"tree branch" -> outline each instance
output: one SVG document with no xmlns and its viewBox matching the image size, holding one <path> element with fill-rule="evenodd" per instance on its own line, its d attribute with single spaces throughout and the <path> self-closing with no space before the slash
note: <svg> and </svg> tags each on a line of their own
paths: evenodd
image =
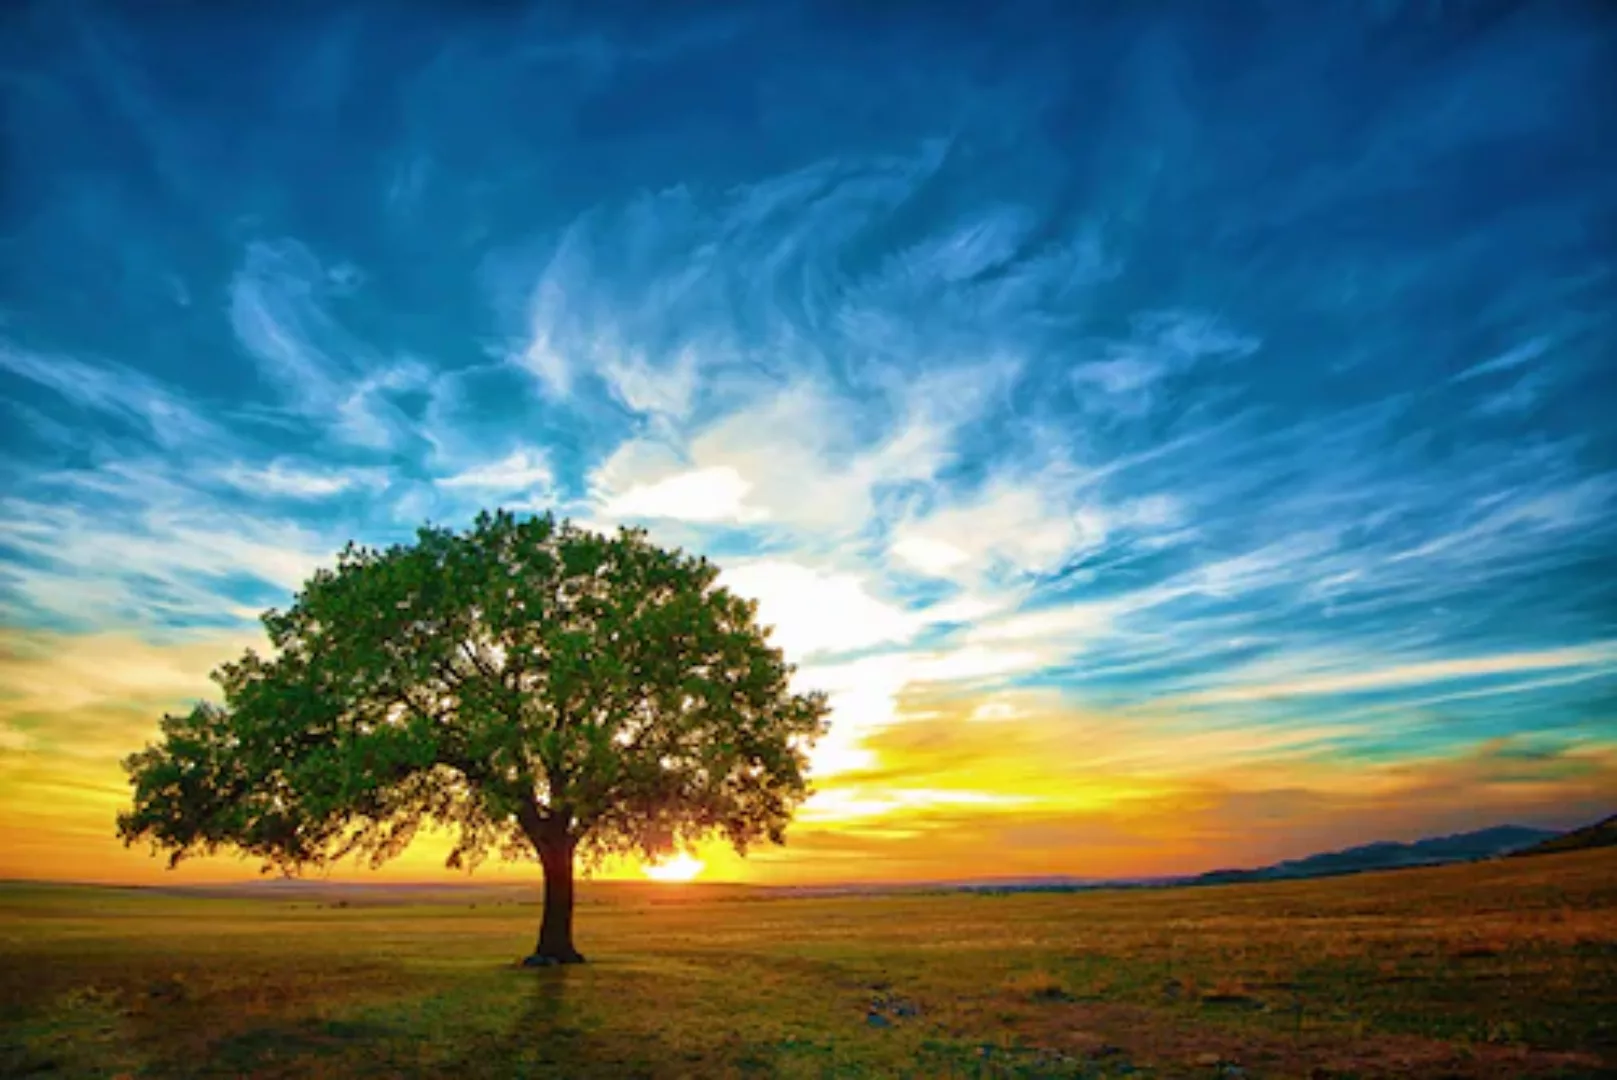
<svg viewBox="0 0 1617 1080">
<path fill-rule="evenodd" d="M 459 644 L 463 653 L 476 671 L 485 678 L 493 682 L 505 685 L 503 673 L 496 673 L 486 666 L 476 652 L 471 643 L 463 640 Z"/>
<path fill-rule="evenodd" d="M 464 683 L 464 677 L 445 661 L 441 659 L 434 661 L 434 667 L 445 683 L 446 691 L 458 695 Z"/>
</svg>

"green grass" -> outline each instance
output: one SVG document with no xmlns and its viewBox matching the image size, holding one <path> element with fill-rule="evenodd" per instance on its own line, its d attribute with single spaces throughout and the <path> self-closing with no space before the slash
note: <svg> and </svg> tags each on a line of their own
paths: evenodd
<svg viewBox="0 0 1617 1080">
<path fill-rule="evenodd" d="M 525 1077 L 1148 1077 L 1601 1076 L 1617 1071 L 1617 850 L 1473 865 L 1315 881 L 1196 889 L 1017 895 L 909 895 L 771 899 L 758 891 L 597 884 L 578 912 L 578 942 L 592 962 L 578 968 L 523 970 L 511 964 L 531 942 L 539 910 L 498 889 L 433 894 L 413 903 L 182 896 L 169 892 L 12 884 L 0 887 L 0 1076 Z"/>
</svg>

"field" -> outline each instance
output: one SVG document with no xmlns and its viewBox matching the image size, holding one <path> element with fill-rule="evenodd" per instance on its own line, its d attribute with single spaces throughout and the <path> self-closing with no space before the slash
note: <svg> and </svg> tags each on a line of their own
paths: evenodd
<svg viewBox="0 0 1617 1080">
<path fill-rule="evenodd" d="M 539 909 L 506 890 L 472 888 L 337 902 L 331 896 L 199 897 L 160 891 L 18 884 L 0 886 L 0 1069 L 3 1076 L 554 1077 L 1584 1077 L 1617 1075 L 1617 851 L 1609 850 L 1296 883 L 1057 894 L 786 897 L 740 888 L 601 884 L 586 888 L 578 915 L 579 945 L 592 960 L 581 968 L 522 970 L 511 964 L 531 943 Z"/>
</svg>

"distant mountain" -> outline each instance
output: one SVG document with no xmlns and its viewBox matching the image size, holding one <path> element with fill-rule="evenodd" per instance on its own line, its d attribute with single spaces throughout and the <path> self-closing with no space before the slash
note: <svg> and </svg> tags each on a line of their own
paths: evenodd
<svg viewBox="0 0 1617 1080">
<path fill-rule="evenodd" d="M 1482 859 L 1517 852 L 1554 839 L 1559 836 L 1554 831 L 1507 825 L 1471 832 L 1405 843 L 1383 841 L 1253 869 L 1220 869 L 1188 879 L 1187 884 L 1216 884 L 1320 877 L 1402 867 L 1425 866 Z"/>
<path fill-rule="evenodd" d="M 1527 856 L 1611 846 L 1617 846 L 1617 815 L 1613 815 L 1595 823 L 1548 839 L 1511 853 L 1520 856 Z"/>
</svg>

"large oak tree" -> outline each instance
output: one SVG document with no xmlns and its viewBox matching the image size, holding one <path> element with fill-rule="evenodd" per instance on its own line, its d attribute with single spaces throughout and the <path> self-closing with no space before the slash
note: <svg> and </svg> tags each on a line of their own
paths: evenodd
<svg viewBox="0 0 1617 1080">
<path fill-rule="evenodd" d="M 717 570 L 708 560 L 654 546 L 639 529 L 601 535 L 549 516 L 522 518 L 501 512 L 481 515 L 468 532 L 424 527 L 414 543 L 381 550 L 349 545 L 333 568 L 318 571 L 286 610 L 264 615 L 273 653 L 248 653 L 213 673 L 224 699 L 163 720 L 160 741 L 127 758 L 134 804 L 117 822 L 126 843 L 148 840 L 172 859 L 234 848 L 290 873 L 358 853 L 378 864 L 402 851 L 424 822 L 448 827 L 456 838 L 448 864 L 471 867 L 492 853 L 514 858 L 536 854 L 543 868 L 545 910 L 532 964 L 579 962 L 571 935 L 575 860 L 618 854 L 654 859 L 716 833 L 742 851 L 764 837 L 779 844 L 793 809 L 807 794 L 805 752 L 825 728 L 824 697 L 789 690 L 790 667 L 756 621 L 755 605 L 716 585 Z"/>
</svg>

